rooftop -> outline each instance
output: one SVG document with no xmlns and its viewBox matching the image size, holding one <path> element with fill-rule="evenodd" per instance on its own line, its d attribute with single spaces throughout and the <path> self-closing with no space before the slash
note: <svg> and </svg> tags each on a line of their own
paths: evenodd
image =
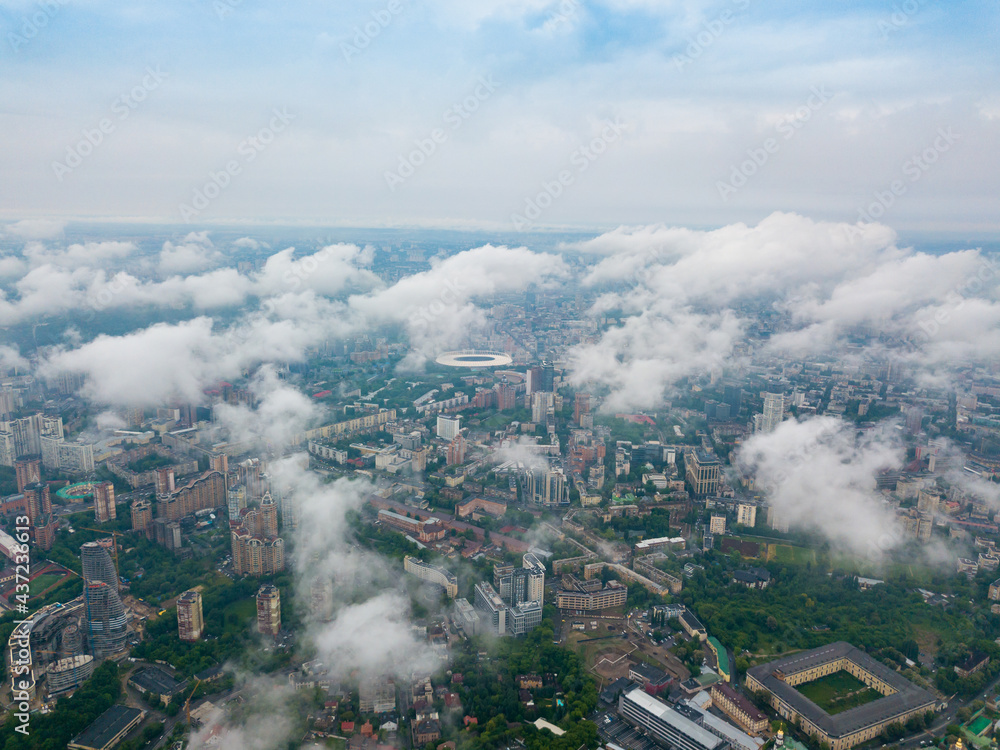
<svg viewBox="0 0 1000 750">
<path fill-rule="evenodd" d="M 110 745 L 113 740 L 134 722 L 141 718 L 145 714 L 142 710 L 121 705 L 114 705 L 102 714 L 80 734 L 71 741 L 70 747 L 102 749 Z"/>
<path fill-rule="evenodd" d="M 841 737 L 852 734 L 874 724 L 880 723 L 906 712 L 925 706 L 931 709 L 936 699 L 932 694 L 912 683 L 893 670 L 846 642 L 837 642 L 816 649 L 792 655 L 748 669 L 748 674 L 765 686 L 767 690 L 789 705 L 799 714 L 819 727 L 831 737 Z M 842 658 L 847 659 L 889 685 L 896 692 L 877 700 L 832 716 L 776 675 L 782 672 L 786 678 L 804 671 Z"/>
<path fill-rule="evenodd" d="M 147 668 L 132 675 L 130 681 L 139 689 L 159 695 L 173 695 L 182 689 L 184 685 L 165 672 L 157 668 Z"/>
</svg>

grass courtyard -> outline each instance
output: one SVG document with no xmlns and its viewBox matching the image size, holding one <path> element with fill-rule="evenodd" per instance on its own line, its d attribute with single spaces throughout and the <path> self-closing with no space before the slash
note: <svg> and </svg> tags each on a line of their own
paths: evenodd
<svg viewBox="0 0 1000 750">
<path fill-rule="evenodd" d="M 857 678 L 845 671 L 839 671 L 813 681 L 795 686 L 799 692 L 829 714 L 833 715 L 879 699 L 882 695 Z"/>
</svg>

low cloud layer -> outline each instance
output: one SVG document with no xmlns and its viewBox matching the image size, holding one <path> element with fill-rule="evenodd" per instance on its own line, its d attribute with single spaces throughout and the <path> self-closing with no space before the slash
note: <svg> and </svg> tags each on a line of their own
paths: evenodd
<svg viewBox="0 0 1000 750">
<path fill-rule="evenodd" d="M 733 462 L 743 470 L 754 474 L 758 488 L 764 491 L 777 521 L 787 522 L 790 528 L 818 533 L 838 549 L 869 557 L 886 552 L 901 541 L 893 509 L 886 504 L 874 487 L 878 471 L 900 468 L 906 453 L 892 433 L 879 430 L 859 432 L 853 425 L 837 418 L 825 416 L 801 421 L 785 420 L 773 432 L 754 434 L 740 448 Z"/>
</svg>

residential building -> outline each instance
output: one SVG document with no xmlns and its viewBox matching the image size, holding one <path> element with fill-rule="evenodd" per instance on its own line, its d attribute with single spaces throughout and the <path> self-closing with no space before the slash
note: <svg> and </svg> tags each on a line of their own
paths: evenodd
<svg viewBox="0 0 1000 750">
<path fill-rule="evenodd" d="M 202 606 L 202 596 L 198 591 L 190 590 L 180 595 L 177 600 L 177 614 L 179 635 L 180 641 L 194 642 L 200 639 L 204 630 L 204 622 Z"/>
<path fill-rule="evenodd" d="M 436 436 L 450 442 L 461 433 L 461 416 L 442 415 L 437 416 L 436 429 Z"/>
<path fill-rule="evenodd" d="M 264 584 L 259 590 L 256 597 L 257 615 L 257 622 L 259 633 L 277 639 L 281 629 L 280 591 L 273 584 Z"/>
<path fill-rule="evenodd" d="M 507 620 L 508 608 L 491 584 L 487 582 L 481 582 L 475 586 L 475 608 L 479 613 L 480 621 L 488 632 L 496 636 L 504 636 L 507 631 Z"/>
<path fill-rule="evenodd" d="M 102 523 L 116 519 L 116 505 L 115 500 L 114 487 L 111 482 L 105 481 L 93 485 L 93 490 L 95 514 L 95 518 L 98 523 Z"/>
<path fill-rule="evenodd" d="M 757 508 L 755 505 L 747 503 L 739 503 L 737 506 L 737 524 L 753 528 L 756 524 L 756 516 Z"/>
<path fill-rule="evenodd" d="M 764 733 L 768 728 L 768 720 L 766 715 L 747 698 L 727 683 L 721 681 L 714 684 L 711 689 L 711 695 L 714 706 L 718 708 L 745 731 L 754 736 Z"/>
<path fill-rule="evenodd" d="M 450 598 L 456 598 L 458 591 L 458 578 L 444 568 L 425 563 L 414 557 L 407 555 L 404 559 L 404 570 L 409 573 L 421 579 L 441 586 Z"/>
<path fill-rule="evenodd" d="M 703 497 L 717 493 L 721 472 L 721 463 L 716 456 L 701 448 L 697 448 L 686 455 L 686 478 L 694 495 L 698 497 Z"/>
</svg>

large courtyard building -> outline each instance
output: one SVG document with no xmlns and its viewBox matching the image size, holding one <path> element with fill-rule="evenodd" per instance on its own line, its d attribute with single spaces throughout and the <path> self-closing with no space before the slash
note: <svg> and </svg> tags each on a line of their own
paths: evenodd
<svg viewBox="0 0 1000 750">
<path fill-rule="evenodd" d="M 936 702 L 934 695 L 912 683 L 896 672 L 846 642 L 837 642 L 826 646 L 792 655 L 748 669 L 745 686 L 752 692 L 765 694 L 770 704 L 779 715 L 798 726 L 808 735 L 815 735 L 833 750 L 844 750 L 877 737 L 889 725 L 905 722 L 914 716 L 934 710 Z M 802 690 L 809 684 L 842 672 L 846 673 L 883 697 L 832 714 L 827 710 L 837 698 L 833 698 L 825 709 L 806 696 Z"/>
</svg>

